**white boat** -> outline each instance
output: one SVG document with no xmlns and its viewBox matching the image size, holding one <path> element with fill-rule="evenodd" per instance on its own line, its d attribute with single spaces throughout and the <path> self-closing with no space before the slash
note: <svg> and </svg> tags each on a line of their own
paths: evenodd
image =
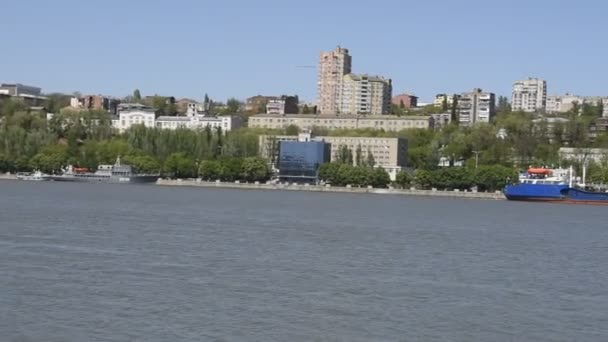
<svg viewBox="0 0 608 342">
<path fill-rule="evenodd" d="M 17 179 L 21 180 L 30 181 L 45 181 L 50 179 L 50 176 L 42 173 L 41 171 L 37 170 L 35 172 L 31 173 L 18 173 L 17 175 Z"/>
</svg>

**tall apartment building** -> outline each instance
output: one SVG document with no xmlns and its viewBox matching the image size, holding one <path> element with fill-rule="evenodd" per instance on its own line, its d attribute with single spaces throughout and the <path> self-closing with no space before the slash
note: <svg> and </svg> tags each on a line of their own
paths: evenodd
<svg viewBox="0 0 608 342">
<path fill-rule="evenodd" d="M 530 78 L 514 82 L 512 94 L 512 108 L 514 111 L 535 112 L 541 112 L 546 110 L 547 102 L 547 85 L 545 80 L 534 78 Z"/>
<path fill-rule="evenodd" d="M 496 114 L 495 97 L 495 93 L 483 92 L 481 89 L 477 88 L 470 92 L 462 93 L 458 101 L 457 106 L 458 117 L 460 125 L 472 125 L 479 122 L 490 122 Z"/>
<path fill-rule="evenodd" d="M 392 92 L 392 82 L 381 77 L 375 76 L 351 74 L 343 75 L 342 89 L 339 98 L 337 113 L 342 114 L 362 114 L 379 115 L 386 114 L 390 111 L 390 107 Z"/>
<path fill-rule="evenodd" d="M 344 80 L 344 75 L 351 73 L 352 63 L 352 58 L 349 53 L 348 49 L 338 47 L 334 50 L 329 52 L 322 52 L 319 57 L 318 78 L 318 109 L 321 114 L 333 114 L 337 113 L 340 100 L 340 94 L 342 90 L 342 84 Z"/>
</svg>

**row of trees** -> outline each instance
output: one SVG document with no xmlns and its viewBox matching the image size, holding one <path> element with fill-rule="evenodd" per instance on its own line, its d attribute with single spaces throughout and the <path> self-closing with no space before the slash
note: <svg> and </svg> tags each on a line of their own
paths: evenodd
<svg viewBox="0 0 608 342">
<path fill-rule="evenodd" d="M 348 185 L 361 187 L 368 186 L 372 186 L 376 188 L 386 188 L 391 182 L 390 178 L 387 172 L 381 167 L 375 168 L 363 166 L 352 166 L 354 165 L 338 162 L 322 164 L 319 170 L 319 177 L 325 182 L 335 186 L 344 186 Z"/>
<path fill-rule="evenodd" d="M 403 171 L 398 174 L 395 182 L 399 187 L 406 188 L 413 186 L 423 189 L 428 189 L 433 188 L 449 190 L 456 189 L 465 190 L 475 187 L 480 191 L 494 191 L 499 190 L 509 183 L 518 179 L 518 174 L 515 169 L 499 165 L 485 165 L 476 169 L 467 167 L 447 167 L 431 171 L 422 169 L 416 170 L 413 174 Z"/>
</svg>

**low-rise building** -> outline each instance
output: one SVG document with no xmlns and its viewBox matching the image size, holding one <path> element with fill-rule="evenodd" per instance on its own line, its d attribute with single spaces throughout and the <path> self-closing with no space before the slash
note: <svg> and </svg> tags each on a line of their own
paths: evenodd
<svg viewBox="0 0 608 342">
<path fill-rule="evenodd" d="M 393 97 L 392 100 L 392 105 L 397 106 L 405 108 L 414 108 L 418 106 L 418 97 L 410 94 L 404 93 L 405 94 L 400 94 Z"/>
<path fill-rule="evenodd" d="M 278 176 L 280 182 L 317 184 L 319 180 L 319 169 L 321 165 L 330 161 L 330 144 L 323 141 L 312 141 L 310 140 L 300 141 L 283 140 L 278 142 L 278 158 L 277 167 L 279 171 Z"/>
<path fill-rule="evenodd" d="M 353 156 L 353 165 L 372 159 L 375 167 L 381 167 L 387 171 L 392 180 L 395 180 L 398 172 L 402 170 L 407 164 L 407 140 L 403 138 L 363 137 L 343 137 L 325 136 L 313 137 L 308 133 L 304 133 L 299 136 L 291 136 L 281 135 L 277 136 L 269 135 L 260 135 L 259 142 L 260 156 L 271 161 L 276 160 L 276 151 L 277 143 L 283 141 L 322 141 L 331 145 L 331 161 L 337 161 L 341 149 L 345 147 L 351 151 Z"/>
<path fill-rule="evenodd" d="M 324 128 L 332 130 L 337 129 L 361 129 L 365 128 L 378 129 L 382 129 L 386 131 L 397 131 L 414 128 L 425 129 L 431 128 L 432 123 L 431 116 L 405 116 L 383 115 L 376 116 L 354 115 L 323 115 L 325 114 L 311 115 L 302 114 L 294 115 L 259 114 L 249 118 L 249 127 L 258 128 L 283 129 L 292 125 L 304 129 L 311 129 L 315 127 Z"/>
<path fill-rule="evenodd" d="M 299 101 L 297 96 L 282 96 L 278 98 L 269 99 L 266 105 L 266 114 L 297 114 L 299 111 Z"/>
<path fill-rule="evenodd" d="M 118 106 L 118 115 L 112 119 L 112 125 L 121 132 L 123 132 L 134 125 L 143 125 L 150 128 L 155 127 L 156 110 L 150 107 L 138 104 L 125 103 Z"/>
</svg>

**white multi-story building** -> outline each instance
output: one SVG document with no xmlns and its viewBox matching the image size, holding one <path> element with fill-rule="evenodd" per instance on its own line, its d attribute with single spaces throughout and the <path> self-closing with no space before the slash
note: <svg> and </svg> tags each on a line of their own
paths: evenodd
<svg viewBox="0 0 608 342">
<path fill-rule="evenodd" d="M 545 110 L 547 106 L 547 85 L 545 80 L 534 78 L 527 78 L 529 79 L 517 81 L 513 84 L 512 99 L 512 108 L 514 111 L 535 112 L 541 112 Z"/>
<path fill-rule="evenodd" d="M 470 92 L 462 93 L 458 101 L 457 106 L 458 120 L 461 125 L 467 126 L 482 122 L 488 123 L 492 120 L 496 113 L 495 102 L 495 93 L 483 92 L 481 89 L 477 88 Z"/>
<path fill-rule="evenodd" d="M 138 104 L 120 104 L 118 107 L 118 116 L 112 119 L 112 125 L 121 132 L 123 132 L 132 126 L 142 124 L 146 127 L 150 127 L 151 128 L 155 126 L 156 111 L 153 108 Z"/>
<path fill-rule="evenodd" d="M 602 102 L 603 110 L 602 117 L 607 118 L 608 118 L 608 98 L 604 98 L 603 100 L 602 98 Z"/>
<path fill-rule="evenodd" d="M 379 115 L 389 113 L 392 95 L 392 82 L 379 76 L 375 76 L 351 74 L 343 75 L 342 89 L 339 98 L 337 114 L 362 114 Z"/>
<path fill-rule="evenodd" d="M 161 116 L 157 117 L 154 109 L 142 105 L 134 104 L 120 104 L 118 115 L 112 121 L 113 126 L 122 132 L 137 124 L 142 124 L 147 127 L 154 127 L 162 129 L 176 129 L 180 128 L 193 129 L 203 129 L 207 127 L 214 129 L 221 128 L 223 132 L 229 131 L 241 127 L 241 119 L 237 116 L 207 116 L 203 106 L 191 102 L 187 107 L 187 111 L 186 116 Z"/>
<path fill-rule="evenodd" d="M 342 88 L 343 76 L 347 74 L 351 73 L 352 58 L 349 54 L 348 49 L 337 47 L 334 51 L 326 52 L 322 52 L 319 57 L 318 84 L 318 109 L 321 114 L 337 114 L 340 95 Z"/>
</svg>

